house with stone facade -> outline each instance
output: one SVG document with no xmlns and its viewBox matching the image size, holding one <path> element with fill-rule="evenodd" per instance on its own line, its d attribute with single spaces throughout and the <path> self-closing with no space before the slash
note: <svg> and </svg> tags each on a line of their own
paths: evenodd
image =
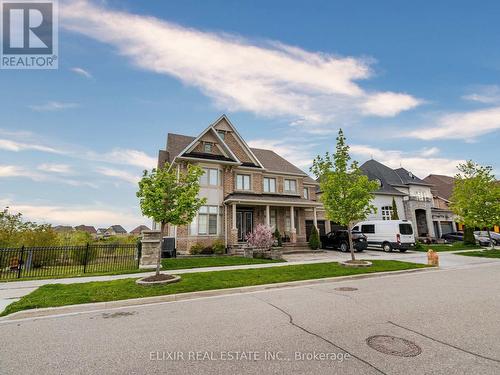
<svg viewBox="0 0 500 375">
<path fill-rule="evenodd" d="M 457 230 L 463 230 L 463 225 L 456 223 L 457 219 L 455 214 L 451 211 L 450 204 L 450 199 L 453 192 L 454 182 L 454 177 L 447 176 L 443 175 L 431 174 L 426 177 L 422 180 L 431 185 L 431 192 L 433 197 L 432 218 L 435 229 L 435 233 L 439 237 L 444 234 L 457 231 Z"/>
<path fill-rule="evenodd" d="M 277 228 L 283 236 L 285 246 L 293 246 L 306 245 L 306 241 L 313 225 L 317 226 L 321 232 L 329 231 L 331 225 L 325 221 L 322 206 L 317 200 L 316 193 L 318 183 L 300 169 L 272 150 L 250 148 L 227 116 L 223 115 L 197 135 L 191 136 L 169 133 L 165 150 L 159 152 L 159 166 L 170 163 L 173 168 L 184 170 L 190 162 L 199 166 L 205 171 L 200 180 L 200 196 L 207 199 L 206 205 L 201 208 L 191 224 L 183 226 L 167 226 L 166 233 L 175 238 L 178 252 L 187 253 L 194 244 L 210 245 L 217 241 L 222 241 L 230 251 L 236 249 L 239 243 L 243 243 L 247 234 L 259 223 L 269 225 L 273 230 Z"/>
<path fill-rule="evenodd" d="M 392 213 L 392 201 L 394 197 L 396 204 L 399 218 L 403 220 L 408 220 L 412 222 L 416 231 L 417 237 L 436 237 L 435 227 L 433 224 L 433 196 L 431 190 L 432 185 L 416 176 L 411 172 L 403 168 L 392 169 L 373 159 L 366 162 L 360 166 L 361 170 L 372 180 L 376 180 L 379 185 L 379 189 L 374 193 L 375 197 L 372 203 L 377 209 L 377 212 L 370 215 L 367 220 L 390 220 Z"/>
</svg>

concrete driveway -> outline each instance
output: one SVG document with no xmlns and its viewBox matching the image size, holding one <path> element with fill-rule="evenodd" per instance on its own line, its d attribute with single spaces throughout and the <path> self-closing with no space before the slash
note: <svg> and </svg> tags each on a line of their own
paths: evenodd
<svg viewBox="0 0 500 375">
<path fill-rule="evenodd" d="M 498 314 L 500 310 L 500 262 L 491 262 L 429 272 L 386 276 L 209 298 L 70 315 L 0 323 L 0 361 L 2 374 L 143 374 L 148 373 L 193 374 L 500 374 L 500 324 Z"/>
</svg>

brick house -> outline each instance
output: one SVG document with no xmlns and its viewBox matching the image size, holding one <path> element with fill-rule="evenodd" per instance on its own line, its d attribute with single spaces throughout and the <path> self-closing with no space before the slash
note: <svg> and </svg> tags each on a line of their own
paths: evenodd
<svg viewBox="0 0 500 375">
<path fill-rule="evenodd" d="M 196 137 L 168 133 L 166 150 L 159 150 L 159 166 L 167 162 L 180 170 L 186 168 L 189 162 L 199 165 L 206 172 L 200 179 L 200 196 L 207 199 L 206 205 L 202 207 L 191 224 L 177 227 L 167 226 L 166 234 L 175 237 L 177 250 L 181 253 L 187 253 L 194 244 L 211 245 L 215 240 L 220 240 L 231 250 L 246 240 L 245 236 L 259 223 L 268 225 L 273 229 L 278 228 L 288 246 L 305 245 L 312 226 L 316 225 L 322 232 L 329 231 L 330 225 L 324 218 L 324 212 L 316 198 L 318 183 L 297 167 L 273 151 L 264 149 L 250 148 L 225 114 L 205 129 Z"/>
</svg>

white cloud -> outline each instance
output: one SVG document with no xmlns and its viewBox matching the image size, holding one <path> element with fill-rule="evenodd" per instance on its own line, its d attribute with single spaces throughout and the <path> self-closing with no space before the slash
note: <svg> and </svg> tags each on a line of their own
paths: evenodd
<svg viewBox="0 0 500 375">
<path fill-rule="evenodd" d="M 115 224 L 120 224 L 127 228 L 131 229 L 138 225 L 147 223 L 149 220 L 133 213 L 116 207 L 111 207 L 98 203 L 90 205 L 66 205 L 38 204 L 22 203 L 4 199 L 0 201 L 1 206 L 8 206 L 12 212 L 21 212 L 26 219 L 42 223 L 49 223 L 55 225 L 61 224 L 64 225 L 78 225 L 84 223 L 88 225 L 93 225 L 97 227 L 108 227 Z"/>
<path fill-rule="evenodd" d="M 356 156 L 366 159 L 372 158 L 392 168 L 398 168 L 402 167 L 410 171 L 420 178 L 424 178 L 430 174 L 440 174 L 454 176 L 457 172 L 456 166 L 465 161 L 458 159 L 451 159 L 434 156 L 440 151 L 436 148 L 425 149 L 419 152 L 406 152 L 398 150 L 391 150 L 381 149 L 365 145 L 351 145 L 350 150 L 356 160 Z"/>
<path fill-rule="evenodd" d="M 364 113 L 371 114 L 383 117 L 393 117 L 405 110 L 413 108 L 419 105 L 421 101 L 407 94 L 388 92 L 375 94 L 368 98 L 362 106 Z"/>
<path fill-rule="evenodd" d="M 462 97 L 465 100 L 473 101 L 486 104 L 496 104 L 500 103 L 500 86 L 496 85 L 484 85 L 476 87 L 476 92 L 471 93 Z"/>
<path fill-rule="evenodd" d="M 426 140 L 437 139 L 461 139 L 469 141 L 479 136 L 496 131 L 500 129 L 500 106 L 490 108 L 466 112 L 456 112 L 443 115 L 435 120 L 437 125 L 420 128 L 409 132 L 406 136 L 414 138 Z"/>
<path fill-rule="evenodd" d="M 75 73 L 89 79 L 93 78 L 92 74 L 88 71 L 82 68 L 78 67 L 74 67 L 70 69 L 70 70 Z"/>
<path fill-rule="evenodd" d="M 313 157 L 313 150 L 317 145 L 313 143 L 301 143 L 291 139 L 285 138 L 280 140 L 264 139 L 255 139 L 248 142 L 248 145 L 253 148 L 267 149 L 275 152 L 298 167 L 308 172 L 308 166 L 311 165 Z"/>
<path fill-rule="evenodd" d="M 55 148 L 39 144 L 31 143 L 20 142 L 8 139 L 0 139 L 0 150 L 11 151 L 16 152 L 29 150 L 45 152 L 50 153 L 60 154 L 64 153 L 64 152 Z"/>
<path fill-rule="evenodd" d="M 70 166 L 66 164 L 45 163 L 44 164 L 40 164 L 37 168 L 38 170 L 51 173 L 65 174 L 69 174 L 73 173 L 73 172 Z"/>
<path fill-rule="evenodd" d="M 256 43 L 236 36 L 222 33 L 205 32 L 181 26 L 155 18 L 116 11 L 95 5 L 83 0 L 74 0 L 60 5 L 62 26 L 68 30 L 82 34 L 111 45 L 122 55 L 128 58 L 137 66 L 146 70 L 175 77 L 186 84 L 197 87 L 223 109 L 248 111 L 265 116 L 282 116 L 294 121 L 298 119 L 312 131 L 316 131 L 315 125 L 327 123 L 345 116 L 372 115 L 377 116 L 394 116 L 402 111 L 411 109 L 419 105 L 419 100 L 409 95 L 391 92 L 367 92 L 356 81 L 370 78 L 373 74 L 368 59 L 344 57 L 318 52 L 309 52 L 299 48 L 275 42 Z"/>
<path fill-rule="evenodd" d="M 0 178 L 17 177 L 26 177 L 35 180 L 39 180 L 43 177 L 35 172 L 34 173 L 24 168 L 19 166 L 9 165 L 0 165 Z"/>
<path fill-rule="evenodd" d="M 132 184 L 136 186 L 139 181 L 141 177 L 136 174 L 133 174 L 129 172 L 111 168 L 101 167 L 97 169 L 97 172 L 103 175 L 110 177 L 114 177 Z"/>
<path fill-rule="evenodd" d="M 102 153 L 100 154 L 93 152 L 88 153 L 87 155 L 90 159 L 94 159 L 110 163 L 117 164 L 121 164 L 144 168 L 145 169 L 150 169 L 157 166 L 157 159 L 152 157 L 141 151 L 132 149 L 126 149 L 116 148 L 108 152 Z"/>
<path fill-rule="evenodd" d="M 43 104 L 35 105 L 31 105 L 28 107 L 34 111 L 41 112 L 48 112 L 59 111 L 67 109 L 71 109 L 79 107 L 79 104 L 75 103 L 63 102 L 54 101 L 50 101 L 48 102 Z"/>
</svg>

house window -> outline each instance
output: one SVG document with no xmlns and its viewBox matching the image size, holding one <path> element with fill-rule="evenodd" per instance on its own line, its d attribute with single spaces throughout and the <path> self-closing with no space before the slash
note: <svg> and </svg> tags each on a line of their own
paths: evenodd
<svg viewBox="0 0 500 375">
<path fill-rule="evenodd" d="M 308 200 L 309 200 L 309 192 L 308 188 L 305 187 L 303 190 L 304 190 L 304 198 Z"/>
<path fill-rule="evenodd" d="M 199 211 L 198 218 L 198 226 L 197 224 L 198 229 L 197 231 L 198 235 L 218 235 L 218 216 L 219 218 L 218 211 L 219 211 L 217 206 L 202 206 Z"/>
<path fill-rule="evenodd" d="M 271 209 L 273 210 L 270 210 L 270 222 L 271 228 L 276 229 L 277 227 L 277 211 L 275 209 Z"/>
<path fill-rule="evenodd" d="M 267 193 L 272 193 L 276 192 L 276 179 L 274 178 L 269 178 L 265 177 L 263 180 L 263 191 Z"/>
<path fill-rule="evenodd" d="M 225 131 L 222 131 L 221 130 L 217 131 L 218 134 L 221 139 L 224 140 L 225 136 Z"/>
<path fill-rule="evenodd" d="M 381 208 L 382 216 L 382 220 L 391 220 L 392 218 L 392 212 L 393 214 L 392 206 L 384 206 Z"/>
<path fill-rule="evenodd" d="M 284 188 L 285 192 L 296 192 L 296 180 L 286 179 L 284 181 Z"/>
<path fill-rule="evenodd" d="M 204 152 L 207 153 L 212 153 L 212 149 L 213 147 L 212 143 L 206 142 L 203 144 L 204 150 Z"/>
<path fill-rule="evenodd" d="M 237 177 L 236 182 L 236 186 L 237 190 L 250 190 L 250 175 L 242 175 L 238 174 Z"/>
<path fill-rule="evenodd" d="M 213 168 L 202 168 L 204 173 L 203 174 L 200 178 L 200 185 L 205 186 L 209 185 L 212 186 L 218 186 L 222 184 L 222 174 L 220 170 Z"/>
</svg>

